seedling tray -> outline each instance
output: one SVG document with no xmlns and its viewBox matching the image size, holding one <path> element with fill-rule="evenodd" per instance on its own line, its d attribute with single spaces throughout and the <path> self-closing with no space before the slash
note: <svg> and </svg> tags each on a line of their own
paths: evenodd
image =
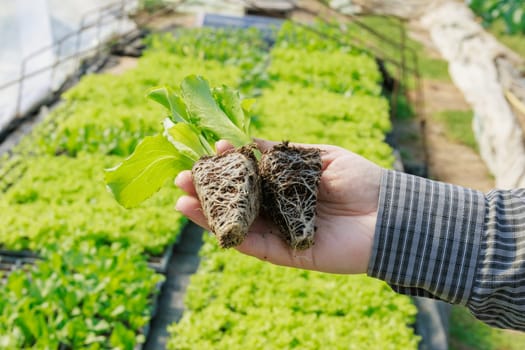
<svg viewBox="0 0 525 350">
<path fill-rule="evenodd" d="M 142 350 L 144 347 L 148 338 L 151 327 L 151 324 L 153 320 L 156 316 L 158 311 L 160 294 L 166 280 L 160 281 L 162 282 L 157 283 L 156 288 L 155 288 L 157 293 L 155 297 L 153 299 L 153 303 L 150 309 L 150 321 L 143 327 L 139 330 L 139 334 L 143 334 L 145 338 L 145 342 L 141 344 L 137 344 L 134 348 L 134 350 Z"/>
<path fill-rule="evenodd" d="M 24 251 L 20 252 L 0 251 L 0 270 L 2 274 L 2 279 L 4 280 L 14 271 L 21 269 L 25 266 L 33 265 L 39 258 L 33 254 L 29 252 Z"/>
<path fill-rule="evenodd" d="M 162 255 L 158 256 L 150 256 L 148 259 L 148 266 L 156 272 L 161 274 L 166 275 L 169 261 L 173 253 L 174 246 L 177 244 L 179 239 L 177 238 L 175 242 L 166 247 Z"/>
</svg>

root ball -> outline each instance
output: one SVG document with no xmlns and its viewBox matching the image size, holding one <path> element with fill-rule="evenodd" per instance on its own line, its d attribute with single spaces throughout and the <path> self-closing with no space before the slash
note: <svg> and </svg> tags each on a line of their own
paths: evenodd
<svg viewBox="0 0 525 350">
<path fill-rule="evenodd" d="M 262 154 L 259 164 L 263 197 L 262 208 L 278 226 L 283 237 L 293 249 L 303 250 L 311 247 L 314 243 L 316 208 L 318 189 L 322 168 L 321 153 L 319 149 L 294 147 L 285 142 Z"/>
<path fill-rule="evenodd" d="M 217 238 L 220 246 L 224 248 L 234 247 L 242 243 L 247 234 L 249 228 L 259 213 L 261 198 L 261 191 L 260 182 L 256 160 L 252 152 L 253 146 L 243 148 L 212 157 L 204 157 L 194 164 L 192 171 L 192 175 L 197 194 L 210 227 Z"/>
</svg>

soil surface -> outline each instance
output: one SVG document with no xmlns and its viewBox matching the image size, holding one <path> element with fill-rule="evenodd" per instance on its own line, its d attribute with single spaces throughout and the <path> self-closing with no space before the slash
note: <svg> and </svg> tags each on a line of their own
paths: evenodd
<svg viewBox="0 0 525 350">
<path fill-rule="evenodd" d="M 471 109 L 462 94 L 452 81 L 440 81 L 423 79 L 422 85 L 424 100 L 424 108 L 421 115 L 411 120 L 394 121 L 395 128 L 399 128 L 395 137 L 400 147 L 402 157 L 410 164 L 418 164 L 426 161 L 428 168 L 428 177 L 433 179 L 483 191 L 487 191 L 495 187 L 493 178 L 477 151 L 465 145 L 451 140 L 447 136 L 443 125 L 431 117 L 437 113 L 449 110 L 467 111 Z M 414 39 L 424 43 L 429 57 L 439 57 L 439 52 L 431 45 L 432 41 L 428 34 L 415 25 L 411 25 L 409 29 L 409 35 Z"/>
<path fill-rule="evenodd" d="M 432 120 L 432 115 L 446 110 L 470 110 L 470 106 L 465 101 L 462 94 L 452 83 L 431 81 L 424 81 L 425 111 L 426 118 L 425 131 L 429 176 L 434 179 L 480 190 L 485 192 L 495 187 L 494 181 L 480 155 L 473 149 L 460 143 L 451 141 L 446 134 L 443 125 Z"/>
<path fill-rule="evenodd" d="M 115 75 L 120 75 L 124 73 L 124 72 L 128 70 L 136 67 L 138 63 L 138 58 L 134 57 L 124 56 L 116 56 L 112 58 L 112 65 L 103 71 L 107 73 Z"/>
</svg>

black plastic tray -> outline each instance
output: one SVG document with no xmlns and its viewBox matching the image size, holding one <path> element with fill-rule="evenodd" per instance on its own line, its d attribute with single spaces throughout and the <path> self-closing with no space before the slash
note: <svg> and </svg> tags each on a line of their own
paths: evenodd
<svg viewBox="0 0 525 350">
<path fill-rule="evenodd" d="M 148 256 L 148 266 L 157 272 L 166 275 L 169 262 L 173 254 L 174 247 L 179 243 L 181 239 L 182 233 L 186 226 L 184 225 L 174 242 L 167 246 L 161 256 Z"/>
</svg>

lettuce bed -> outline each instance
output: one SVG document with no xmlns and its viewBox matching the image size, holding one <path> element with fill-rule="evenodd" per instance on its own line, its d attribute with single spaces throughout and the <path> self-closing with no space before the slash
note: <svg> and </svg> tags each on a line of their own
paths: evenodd
<svg viewBox="0 0 525 350">
<path fill-rule="evenodd" d="M 172 209 L 180 192 L 171 184 L 166 184 L 158 194 L 134 210 L 124 210 L 107 192 L 103 182 L 103 169 L 117 163 L 129 155 L 140 139 L 159 130 L 163 112 L 161 108 L 145 98 L 146 91 L 157 85 L 168 84 L 175 87 L 187 74 L 202 74 L 216 84 L 240 84 L 240 69 L 232 62 L 228 64 L 171 53 L 169 49 L 153 42 L 139 62 L 138 67 L 117 77 L 109 74 L 89 75 L 63 96 L 63 103 L 56 109 L 8 154 L 0 157 L 0 209 L 1 215 L 0 248 L 12 250 L 32 250 L 45 258 L 34 266 L 11 274 L 6 280 L 0 292 L 0 347 L 49 349 L 68 348 L 96 349 L 107 348 L 132 349 L 144 340 L 141 330 L 149 321 L 153 300 L 161 277 L 147 267 L 147 254 L 158 255 L 176 239 L 186 220 Z M 196 31 L 185 33 L 190 43 Z"/>
<path fill-rule="evenodd" d="M 273 266 L 233 251 L 218 250 L 214 237 L 208 236 L 201 251 L 203 259 L 198 271 L 191 279 L 185 303 L 188 309 L 180 322 L 170 327 L 171 338 L 169 349 L 386 349 L 417 349 L 417 338 L 406 324 L 414 321 L 416 311 L 410 299 L 393 293 L 387 285 L 377 280 L 361 276 L 331 275 Z"/>
<path fill-rule="evenodd" d="M 86 241 L 71 250 L 71 242 L 65 240 L 60 248 L 50 246 L 43 254 L 45 259 L 26 271 L 21 270 L 14 272 L 9 276 L 0 290 L 0 345 L 2 349 L 108 349 L 133 349 L 136 343 L 144 342 L 144 335 L 140 333 L 149 321 L 153 299 L 156 297 L 157 285 L 163 278 L 159 275 L 153 274 L 142 257 L 136 249 L 124 249 L 119 243 L 97 248 L 92 242 Z"/>
<path fill-rule="evenodd" d="M 157 195 L 139 207 L 132 210 L 127 210 L 118 205 L 103 185 L 103 174 L 101 170 L 111 165 L 120 158 L 93 154 L 83 154 L 73 158 L 62 156 L 55 157 L 44 155 L 33 159 L 21 179 L 12 186 L 0 199 L 0 211 L 2 215 L 2 227 L 0 231 L 0 239 L 5 249 L 18 250 L 30 249 L 37 252 L 48 244 L 61 242 L 64 238 L 79 240 L 89 239 L 97 241 L 101 245 L 112 242 L 119 242 L 124 246 L 137 245 L 143 248 L 145 252 L 155 255 L 161 254 L 166 246 L 176 239 L 186 220 L 178 213 L 172 212 L 173 202 L 181 193 L 172 186 L 166 187 Z M 165 215 L 168 210 L 171 215 Z"/>
</svg>

